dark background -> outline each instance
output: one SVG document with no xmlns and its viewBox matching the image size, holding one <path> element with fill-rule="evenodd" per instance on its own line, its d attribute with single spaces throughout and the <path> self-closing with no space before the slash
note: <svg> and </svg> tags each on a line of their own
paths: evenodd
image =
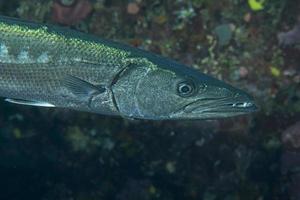
<svg viewBox="0 0 300 200">
<path fill-rule="evenodd" d="M 260 108 L 260 112 L 250 115 L 220 120 L 198 121 L 133 121 L 125 119 L 59 109 L 49 109 L 14 105 L 0 101 L 0 199 L 86 200 L 112 199 L 121 200 L 150 200 L 154 199 L 173 200 L 191 199 L 216 200 L 231 200 L 300 199 L 300 177 L 299 173 L 300 159 L 300 92 L 299 88 L 300 72 L 299 28 L 297 28 L 300 6 L 298 1 L 290 0 L 280 0 L 266 1 L 259 11 L 249 4 L 256 1 L 234 0 L 188 0 L 184 1 L 164 0 L 138 0 L 134 1 L 108 0 L 87 1 L 83 0 L 40 1 L 34 0 L 1 0 L 0 5 L 0 14 L 40 22 L 64 25 L 78 30 L 125 43 L 170 57 L 232 84 L 251 93 L 255 98 Z"/>
</svg>

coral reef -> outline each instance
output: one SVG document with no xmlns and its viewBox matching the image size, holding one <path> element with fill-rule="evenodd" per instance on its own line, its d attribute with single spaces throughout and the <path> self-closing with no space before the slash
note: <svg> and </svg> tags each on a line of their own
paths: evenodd
<svg viewBox="0 0 300 200">
<path fill-rule="evenodd" d="M 70 1 L 62 0 L 58 0 L 53 3 L 53 6 L 52 17 L 55 22 L 66 25 L 73 25 L 79 22 L 84 19 L 90 14 L 92 10 L 92 6 L 89 0 L 74 0 Z"/>
<path fill-rule="evenodd" d="M 2 14 L 41 22 L 61 24 L 102 37 L 112 39 L 161 54 L 175 59 L 199 70 L 213 75 L 249 92 L 256 98 L 260 111 L 254 115 L 220 120 L 198 121 L 136 121 L 66 110 L 25 107 L 0 102 L 0 183 L 1 199 L 114 199 L 118 200 L 133 199 L 161 199 L 165 200 L 200 199 L 209 200 L 230 199 L 299 199 L 299 147 L 300 95 L 299 49 L 281 44 L 294 43 L 298 32 L 296 26 L 300 6 L 298 1 L 278 0 L 270 1 L 214 0 L 167 1 L 135 0 L 131 1 L 111 0 L 44 0 L 0 1 L 0 9 Z"/>
</svg>

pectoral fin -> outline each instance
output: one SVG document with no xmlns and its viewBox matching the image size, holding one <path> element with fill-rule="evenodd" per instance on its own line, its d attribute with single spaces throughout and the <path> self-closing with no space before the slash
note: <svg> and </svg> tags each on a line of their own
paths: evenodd
<svg viewBox="0 0 300 200">
<path fill-rule="evenodd" d="M 70 75 L 65 76 L 63 83 L 64 82 L 65 87 L 67 87 L 73 94 L 83 98 L 85 98 L 89 97 L 94 94 L 98 94 L 102 93 L 106 91 L 106 88 L 103 86 L 97 86 L 90 83 L 77 77 Z"/>
<path fill-rule="evenodd" d="M 18 99 L 14 99 L 6 98 L 5 101 L 7 101 L 7 102 L 16 104 L 25 105 L 35 106 L 44 107 L 54 107 L 56 106 L 52 104 L 47 102 L 35 101 L 31 101 Z"/>
</svg>

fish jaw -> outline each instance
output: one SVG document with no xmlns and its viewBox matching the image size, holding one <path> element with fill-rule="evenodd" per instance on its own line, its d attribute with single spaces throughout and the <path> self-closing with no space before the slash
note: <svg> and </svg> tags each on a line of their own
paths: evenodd
<svg viewBox="0 0 300 200">
<path fill-rule="evenodd" d="M 191 103 L 186 106 L 181 110 L 172 114 L 170 117 L 172 119 L 184 118 L 185 119 L 213 119 L 231 117 L 241 115 L 249 114 L 255 112 L 259 110 L 256 104 L 251 96 L 245 93 L 241 94 L 242 93 L 238 93 L 231 97 L 217 98 L 200 98 Z"/>
</svg>

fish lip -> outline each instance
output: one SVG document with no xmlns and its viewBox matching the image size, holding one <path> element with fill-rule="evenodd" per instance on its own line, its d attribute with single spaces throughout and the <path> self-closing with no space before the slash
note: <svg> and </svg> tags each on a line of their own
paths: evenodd
<svg viewBox="0 0 300 200">
<path fill-rule="evenodd" d="M 184 112 L 186 113 L 199 114 L 216 114 L 220 113 L 224 114 L 225 113 L 237 115 L 240 114 L 244 114 L 258 111 L 258 108 L 255 103 L 253 99 L 248 95 L 244 95 L 236 94 L 236 95 L 228 97 L 218 98 L 202 98 L 195 101 L 184 107 Z"/>
</svg>

